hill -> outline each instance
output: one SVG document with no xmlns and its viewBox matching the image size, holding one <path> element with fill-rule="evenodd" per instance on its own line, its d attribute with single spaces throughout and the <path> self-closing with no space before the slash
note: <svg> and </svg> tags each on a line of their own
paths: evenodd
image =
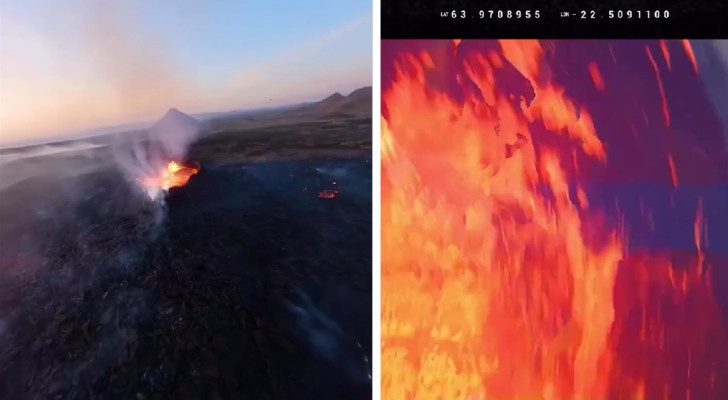
<svg viewBox="0 0 728 400">
<path fill-rule="evenodd" d="M 308 103 L 290 111 L 288 115 L 297 116 L 332 117 L 361 117 L 371 114 L 372 108 L 372 86 L 367 86 L 352 91 L 349 95 L 345 96 L 337 92 L 320 101 L 313 103 Z"/>
</svg>

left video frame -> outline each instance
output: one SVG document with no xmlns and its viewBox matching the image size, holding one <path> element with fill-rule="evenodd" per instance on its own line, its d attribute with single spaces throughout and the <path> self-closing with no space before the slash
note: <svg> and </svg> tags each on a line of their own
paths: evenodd
<svg viewBox="0 0 728 400">
<path fill-rule="evenodd" d="M 0 0 L 0 295 L 0 399 L 192 399 L 371 399 L 372 391 L 372 1 L 300 3 L 200 2 L 169 3 L 83 1 L 64 3 L 41 0 L 30 5 Z"/>
</svg>

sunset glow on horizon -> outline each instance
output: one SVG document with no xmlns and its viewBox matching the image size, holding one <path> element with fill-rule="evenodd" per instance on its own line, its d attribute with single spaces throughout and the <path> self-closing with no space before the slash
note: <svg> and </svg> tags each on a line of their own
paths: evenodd
<svg viewBox="0 0 728 400">
<path fill-rule="evenodd" d="M 303 13 L 310 5 L 263 6 L 252 3 L 201 4 L 190 1 L 172 4 L 148 4 L 141 1 L 102 3 L 85 0 L 57 3 L 46 0 L 34 0 L 19 6 L 3 0 L 0 18 L 0 146 L 16 143 L 37 141 L 117 125 L 158 119 L 172 106 L 190 114 L 276 106 L 317 99 L 337 91 L 346 92 L 371 83 L 371 11 L 368 3 L 340 5 L 331 0 L 319 1 L 317 13 Z"/>
</svg>

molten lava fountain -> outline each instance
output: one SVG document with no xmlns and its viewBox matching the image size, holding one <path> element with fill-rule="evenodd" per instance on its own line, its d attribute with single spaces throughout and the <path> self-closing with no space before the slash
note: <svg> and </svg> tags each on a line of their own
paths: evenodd
<svg viewBox="0 0 728 400">
<path fill-rule="evenodd" d="M 597 210 L 592 210 L 579 180 L 580 160 L 604 166 L 609 161 L 588 109 L 578 106 L 552 78 L 547 56 L 549 48 L 537 41 L 501 41 L 492 49 L 459 54 L 460 40 L 448 44 L 449 67 L 442 67 L 428 51 L 399 52 L 391 85 L 383 91 L 382 144 L 382 237 L 381 358 L 382 399 L 553 399 L 720 398 L 720 379 L 725 376 L 724 335 L 710 290 L 709 275 L 700 255 L 679 269 L 668 257 L 628 255 L 624 225 L 612 224 Z M 447 74 L 463 94 L 458 100 L 445 90 L 432 90 L 432 84 L 448 85 Z M 588 68 L 599 90 L 605 85 L 595 64 Z M 700 214 L 697 210 L 695 242 L 700 243 Z M 717 342 L 724 347 L 710 349 Z"/>
<path fill-rule="evenodd" d="M 156 173 L 148 176 L 140 177 L 138 179 L 147 189 L 151 197 L 155 197 L 160 191 L 166 191 L 173 187 L 177 187 L 185 185 L 190 177 L 200 171 L 198 166 L 186 166 L 174 161 L 170 161 L 167 166 Z"/>
</svg>

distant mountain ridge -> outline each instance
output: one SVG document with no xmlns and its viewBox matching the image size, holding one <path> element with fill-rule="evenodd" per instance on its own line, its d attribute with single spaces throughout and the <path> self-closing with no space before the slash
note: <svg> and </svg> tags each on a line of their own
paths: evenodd
<svg viewBox="0 0 728 400">
<path fill-rule="evenodd" d="M 51 144 L 62 144 L 79 140 L 85 140 L 93 143 L 106 145 L 110 142 L 110 138 L 120 135 L 145 135 L 158 136 L 153 132 L 162 132 L 162 136 L 167 136 L 167 132 L 180 132 L 174 127 L 179 127 L 183 133 L 179 136 L 194 137 L 203 131 L 210 120 L 231 118 L 268 116 L 295 117 L 363 117 L 372 114 L 372 86 L 366 86 L 354 90 L 346 96 L 336 92 L 317 102 L 302 103 L 256 109 L 198 113 L 191 115 L 174 108 L 169 109 L 160 120 L 137 122 L 91 129 L 72 135 L 65 135 L 47 139 L 5 144 L 0 148 L 0 153 L 7 151 L 11 152 L 21 148 Z"/>
<path fill-rule="evenodd" d="M 346 96 L 338 92 L 334 93 L 319 101 L 279 106 L 268 108 L 249 110 L 230 111 L 214 113 L 196 114 L 202 121 L 203 125 L 222 121 L 238 119 L 252 121 L 262 121 L 267 119 L 296 118 L 315 118 L 338 118 L 365 117 L 372 114 L 372 86 L 366 86 L 354 90 Z"/>
<path fill-rule="evenodd" d="M 363 115 L 370 114 L 372 110 L 372 86 L 366 86 L 353 91 L 347 96 L 342 95 L 341 93 L 337 92 L 318 102 L 302 107 L 299 111 L 319 113 L 323 115 L 328 115 L 332 116 L 341 115 L 359 116 Z"/>
</svg>

